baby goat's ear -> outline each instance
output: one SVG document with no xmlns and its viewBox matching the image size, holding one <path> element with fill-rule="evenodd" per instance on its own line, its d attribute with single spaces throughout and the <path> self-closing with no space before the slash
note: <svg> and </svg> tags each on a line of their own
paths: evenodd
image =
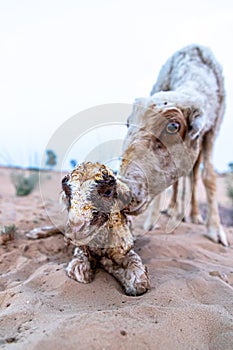
<svg viewBox="0 0 233 350">
<path fill-rule="evenodd" d="M 67 175 L 62 179 L 62 190 L 60 198 L 60 203 L 64 204 L 63 209 L 67 208 L 69 210 L 71 202 L 71 189 L 68 183 L 70 177 L 71 176 Z"/>
<path fill-rule="evenodd" d="M 190 108 L 187 122 L 188 120 L 188 132 L 190 136 L 191 139 L 194 140 L 199 136 L 203 129 L 205 125 L 206 121 L 206 116 L 204 112 L 200 109 L 194 109 Z"/>
</svg>

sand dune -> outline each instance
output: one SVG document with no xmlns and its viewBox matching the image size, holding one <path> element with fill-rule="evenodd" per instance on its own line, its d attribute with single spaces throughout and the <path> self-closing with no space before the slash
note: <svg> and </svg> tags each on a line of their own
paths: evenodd
<svg viewBox="0 0 233 350">
<path fill-rule="evenodd" d="M 180 224 L 173 234 L 164 234 L 167 218 L 163 216 L 160 220 L 161 228 L 149 233 L 143 233 L 142 227 L 143 216 L 135 221 L 137 237 L 135 245 L 144 262 L 148 266 L 151 278 L 151 290 L 141 297 L 129 297 L 124 295 L 118 282 L 111 276 L 102 270 L 97 270 L 95 279 L 91 284 L 83 285 L 68 278 L 65 273 L 65 268 L 72 255 L 72 247 L 65 248 L 62 234 L 35 241 L 28 240 L 24 235 L 29 229 L 49 223 L 40 194 L 39 188 L 27 197 L 16 197 L 9 177 L 10 169 L 0 169 L 1 190 L 0 195 L 0 220 L 1 226 L 12 224 L 17 225 L 17 233 L 15 239 L 0 246 L 0 301 L 1 305 L 0 318 L 0 349 L 34 349 L 38 350 L 65 349 L 111 349 L 202 350 L 233 350 L 233 259 L 232 248 L 227 248 L 209 241 L 204 235 L 206 227 L 185 223 Z M 225 178 L 219 178 L 219 199 L 222 209 L 222 217 L 224 223 L 226 210 L 232 214 L 225 192 Z M 225 226 L 229 241 L 233 245 L 233 226 Z M 57 189 L 57 176 L 48 179 L 51 188 Z M 200 200 L 204 203 L 202 189 L 200 189 Z M 227 218 L 226 225 L 232 224 Z"/>
</svg>

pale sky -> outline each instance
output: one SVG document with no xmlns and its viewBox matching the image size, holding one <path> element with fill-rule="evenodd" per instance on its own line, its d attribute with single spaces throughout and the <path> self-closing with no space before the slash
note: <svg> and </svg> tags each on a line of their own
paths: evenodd
<svg viewBox="0 0 233 350">
<path fill-rule="evenodd" d="M 177 50 L 191 43 L 198 43 L 210 47 L 223 67 L 227 96 L 227 107 L 223 124 L 215 147 L 214 164 L 219 171 L 225 170 L 228 163 L 233 161 L 232 147 L 233 143 L 233 70 L 232 66 L 233 58 L 232 42 L 233 26 L 233 0 L 198 0 L 190 2 L 182 0 L 171 1 L 141 0 L 7 0 L 0 0 L 0 113 L 1 117 L 0 138 L 0 165 L 6 162 L 14 164 L 35 165 L 53 134 L 67 119 L 84 110 L 99 105 L 111 103 L 132 103 L 136 97 L 148 96 L 155 81 L 162 64 Z"/>
</svg>

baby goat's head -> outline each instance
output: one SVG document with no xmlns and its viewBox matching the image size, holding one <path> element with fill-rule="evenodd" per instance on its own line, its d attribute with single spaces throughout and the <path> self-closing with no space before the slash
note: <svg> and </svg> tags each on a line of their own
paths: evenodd
<svg viewBox="0 0 233 350">
<path fill-rule="evenodd" d="M 74 244 L 87 244 L 99 231 L 107 222 L 112 212 L 122 211 L 131 199 L 131 194 L 129 188 L 123 183 L 115 177 L 113 172 L 107 167 L 99 163 L 86 162 L 79 165 L 69 174 L 64 177 L 62 181 L 62 200 L 65 204 L 68 210 L 68 230 L 67 237 L 69 237 Z"/>
</svg>

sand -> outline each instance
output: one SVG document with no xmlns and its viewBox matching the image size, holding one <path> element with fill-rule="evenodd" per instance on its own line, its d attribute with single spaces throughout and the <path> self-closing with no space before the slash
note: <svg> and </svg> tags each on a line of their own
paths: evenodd
<svg viewBox="0 0 233 350">
<path fill-rule="evenodd" d="M 135 247 L 148 267 L 151 279 L 151 290 L 141 297 L 129 297 L 124 295 L 118 282 L 110 275 L 99 269 L 93 282 L 89 284 L 80 284 L 66 277 L 65 268 L 72 256 L 72 247 L 65 248 L 62 234 L 34 241 L 27 239 L 25 235 L 30 229 L 50 223 L 38 188 L 31 194 L 25 197 L 16 197 L 9 175 L 12 170 L 0 168 L 0 226 L 15 224 L 17 228 L 15 239 L 0 246 L 0 349 L 44 349 L 123 349 L 190 350 L 194 349 L 233 350 L 233 254 L 231 247 L 227 248 L 212 242 L 204 236 L 206 227 L 189 223 L 181 223 L 172 234 L 165 233 L 167 218 L 161 215 L 159 229 L 148 233 L 143 232 L 142 225 L 146 215 L 139 217 L 134 223 L 137 236 Z M 233 212 L 226 195 L 225 177 L 218 177 L 218 195 L 223 223 L 230 242 L 233 246 Z M 49 186 L 57 190 L 58 176 L 53 175 L 47 178 Z M 201 184 L 199 196 L 203 212 L 205 212 L 205 200 Z M 49 205 L 53 206 L 52 199 Z"/>
</svg>

